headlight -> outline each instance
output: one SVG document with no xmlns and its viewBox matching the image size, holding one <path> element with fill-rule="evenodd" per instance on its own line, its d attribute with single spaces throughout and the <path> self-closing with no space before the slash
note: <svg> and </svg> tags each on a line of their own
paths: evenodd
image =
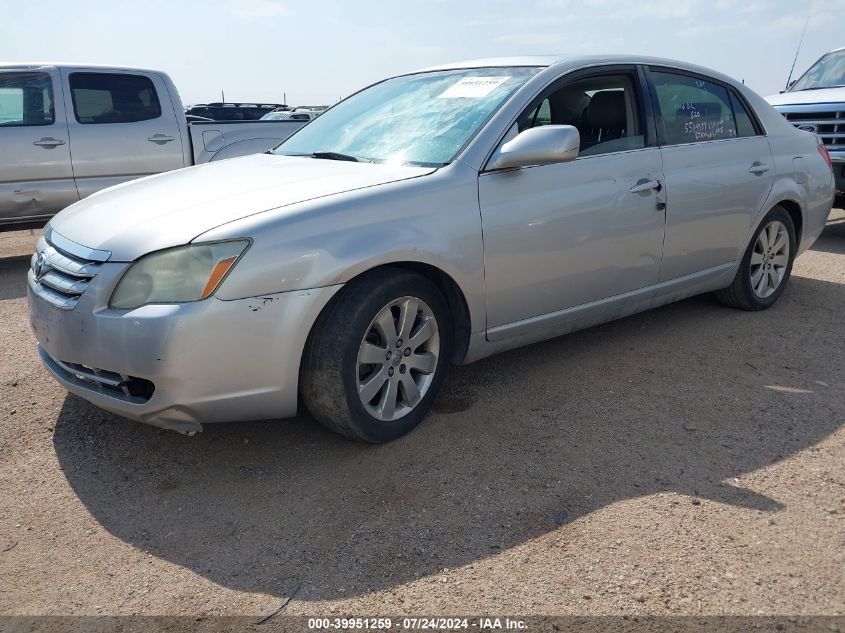
<svg viewBox="0 0 845 633">
<path fill-rule="evenodd" d="M 133 309 L 150 303 L 182 303 L 202 300 L 212 295 L 249 245 L 248 239 L 222 242 L 190 245 L 160 251 L 144 256 L 131 265 L 120 280 L 109 301 L 109 307 L 117 309 Z"/>
</svg>

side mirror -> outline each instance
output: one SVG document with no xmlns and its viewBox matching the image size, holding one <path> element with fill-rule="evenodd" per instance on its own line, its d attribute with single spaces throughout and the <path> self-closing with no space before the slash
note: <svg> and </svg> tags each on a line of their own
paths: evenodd
<svg viewBox="0 0 845 633">
<path fill-rule="evenodd" d="M 513 139 L 505 143 L 494 153 L 488 165 L 488 170 L 569 162 L 577 158 L 580 146 L 580 135 L 578 129 L 569 125 L 547 125 L 528 129 L 520 133 Z"/>
</svg>

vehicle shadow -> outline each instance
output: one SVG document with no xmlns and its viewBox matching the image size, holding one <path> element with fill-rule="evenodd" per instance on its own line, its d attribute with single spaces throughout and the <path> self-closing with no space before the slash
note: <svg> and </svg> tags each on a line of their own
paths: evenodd
<svg viewBox="0 0 845 633">
<path fill-rule="evenodd" d="M 726 309 L 704 296 L 454 369 L 433 414 L 415 432 L 393 443 L 376 447 L 348 441 L 323 430 L 307 417 L 292 421 L 216 425 L 191 438 L 122 420 L 68 395 L 55 425 L 54 448 L 68 482 L 95 519 L 116 538 L 230 588 L 279 595 L 301 580 L 298 599 L 316 600 L 358 595 L 480 560 L 551 532 L 562 541 L 576 538 L 576 519 L 623 500 L 666 491 L 748 509 L 750 521 L 757 512 L 778 512 L 783 502 L 740 487 L 731 480 L 814 445 L 836 430 L 844 420 L 841 388 L 815 382 L 842 375 L 841 328 L 831 328 L 845 300 L 845 286 L 797 277 L 778 306 L 759 314 Z M 777 328 L 778 322 L 800 324 L 800 328 Z"/>
<path fill-rule="evenodd" d="M 4 300 L 17 299 L 26 296 L 27 284 L 27 272 L 30 265 L 31 255 L 19 256 L 0 258 L 0 300 Z"/>
<path fill-rule="evenodd" d="M 828 221 L 823 232 L 811 248 L 813 250 L 833 253 L 836 254 L 845 254 L 845 214 L 835 211 L 833 215 Z"/>
</svg>

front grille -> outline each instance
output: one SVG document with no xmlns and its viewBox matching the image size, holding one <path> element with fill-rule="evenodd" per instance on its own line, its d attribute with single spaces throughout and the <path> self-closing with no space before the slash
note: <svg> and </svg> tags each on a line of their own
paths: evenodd
<svg viewBox="0 0 845 633">
<path fill-rule="evenodd" d="M 109 254 L 102 251 L 91 251 L 59 236 L 48 229 L 38 241 L 31 263 L 33 290 L 47 302 L 61 309 L 72 310 L 92 280 L 97 274 Z"/>
<path fill-rule="evenodd" d="M 791 123 L 795 126 L 816 133 L 827 147 L 833 149 L 845 149 L 845 104 L 823 104 L 776 106 L 777 110 Z"/>
</svg>

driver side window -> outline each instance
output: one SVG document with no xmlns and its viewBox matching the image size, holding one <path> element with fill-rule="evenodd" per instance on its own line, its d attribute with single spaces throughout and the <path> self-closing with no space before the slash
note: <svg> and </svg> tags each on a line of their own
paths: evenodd
<svg viewBox="0 0 845 633">
<path fill-rule="evenodd" d="M 579 130 L 581 140 L 579 157 L 636 149 L 646 147 L 642 114 L 634 74 L 610 74 L 582 78 L 555 88 L 527 110 L 517 121 L 519 131 L 543 125 L 572 125 Z"/>
</svg>

